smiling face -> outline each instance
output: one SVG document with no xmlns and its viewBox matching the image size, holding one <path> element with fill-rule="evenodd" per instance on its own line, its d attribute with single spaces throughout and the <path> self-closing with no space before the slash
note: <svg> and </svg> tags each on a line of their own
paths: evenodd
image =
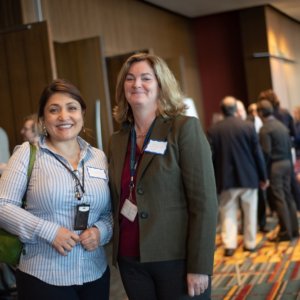
<svg viewBox="0 0 300 300">
<path fill-rule="evenodd" d="M 126 76 L 124 84 L 124 88 L 125 96 L 133 111 L 140 108 L 145 108 L 152 111 L 156 111 L 157 107 L 158 101 L 159 88 L 157 80 L 153 70 L 147 61 L 140 61 L 132 64 Z"/>
<path fill-rule="evenodd" d="M 44 116 L 43 118 L 44 124 L 48 133 L 48 137 L 53 141 L 59 142 L 64 141 L 68 141 L 76 139 L 80 132 L 82 128 L 84 123 L 83 118 L 83 112 L 80 103 L 76 100 L 72 98 L 68 95 L 63 93 L 54 93 L 48 100 L 45 106 L 44 111 Z"/>
</svg>

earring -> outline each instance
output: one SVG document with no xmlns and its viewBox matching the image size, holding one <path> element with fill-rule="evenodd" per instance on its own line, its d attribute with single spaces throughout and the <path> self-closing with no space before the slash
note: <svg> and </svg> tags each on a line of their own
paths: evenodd
<svg viewBox="0 0 300 300">
<path fill-rule="evenodd" d="M 43 134 L 46 138 L 48 135 L 48 133 L 45 125 L 43 125 L 42 131 L 43 129 Z"/>
</svg>

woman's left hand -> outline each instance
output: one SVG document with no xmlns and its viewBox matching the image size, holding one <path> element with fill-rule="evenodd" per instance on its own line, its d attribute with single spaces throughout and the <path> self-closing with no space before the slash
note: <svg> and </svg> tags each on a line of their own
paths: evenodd
<svg viewBox="0 0 300 300">
<path fill-rule="evenodd" d="M 187 279 L 188 293 L 190 297 L 193 297 L 201 294 L 205 292 L 205 291 L 208 287 L 209 281 L 209 277 L 207 276 L 209 275 L 188 273 L 187 275 Z"/>
<path fill-rule="evenodd" d="M 98 228 L 96 227 L 92 227 L 83 231 L 80 236 L 80 242 L 84 249 L 88 251 L 92 251 L 94 250 L 99 246 L 100 242 L 100 233 Z"/>
</svg>

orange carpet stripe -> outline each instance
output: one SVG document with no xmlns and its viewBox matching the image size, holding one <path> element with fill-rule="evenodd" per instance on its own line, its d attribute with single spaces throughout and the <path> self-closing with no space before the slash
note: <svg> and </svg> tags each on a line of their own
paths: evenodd
<svg viewBox="0 0 300 300">
<path fill-rule="evenodd" d="M 290 261 L 286 261 L 286 262 L 283 267 L 281 273 L 280 273 L 278 278 L 277 281 L 281 282 L 287 270 L 290 263 Z"/>
<path fill-rule="evenodd" d="M 238 285 L 236 285 L 232 287 L 225 296 L 224 299 L 225 300 L 230 300 L 231 298 L 234 294 L 238 288 Z"/>
<path fill-rule="evenodd" d="M 279 282 L 275 282 L 272 287 L 266 298 L 266 300 L 273 300 L 275 297 L 280 286 L 280 283 Z"/>
</svg>

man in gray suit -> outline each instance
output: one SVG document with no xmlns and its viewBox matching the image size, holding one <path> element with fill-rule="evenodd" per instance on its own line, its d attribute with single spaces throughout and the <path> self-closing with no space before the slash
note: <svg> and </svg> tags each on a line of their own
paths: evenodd
<svg viewBox="0 0 300 300">
<path fill-rule="evenodd" d="M 236 116 L 237 108 L 237 103 L 234 97 L 229 96 L 222 99 L 221 108 L 225 119 L 212 126 L 208 132 L 208 138 L 211 145 L 213 156 L 213 161 L 219 198 L 221 229 L 221 235 L 225 250 L 225 256 L 232 256 L 237 246 L 237 240 L 238 228 L 237 215 L 240 199 L 244 220 L 244 251 L 255 251 L 256 243 L 257 221 L 257 190 L 260 184 L 264 189 L 268 184 L 266 169 L 263 156 L 253 124 L 242 120 Z"/>
<path fill-rule="evenodd" d="M 274 116 L 274 109 L 271 103 L 267 100 L 259 100 L 257 109 L 260 117 L 262 118 L 263 124 L 259 134 L 260 140 L 267 165 L 270 181 L 270 188 L 271 196 L 269 200 L 273 202 L 274 207 L 278 216 L 280 228 L 279 233 L 271 241 L 277 242 L 284 241 L 288 241 L 299 236 L 297 215 L 295 202 L 292 195 L 291 190 L 292 159 L 291 154 L 291 141 L 288 129 L 278 120 Z"/>
</svg>

